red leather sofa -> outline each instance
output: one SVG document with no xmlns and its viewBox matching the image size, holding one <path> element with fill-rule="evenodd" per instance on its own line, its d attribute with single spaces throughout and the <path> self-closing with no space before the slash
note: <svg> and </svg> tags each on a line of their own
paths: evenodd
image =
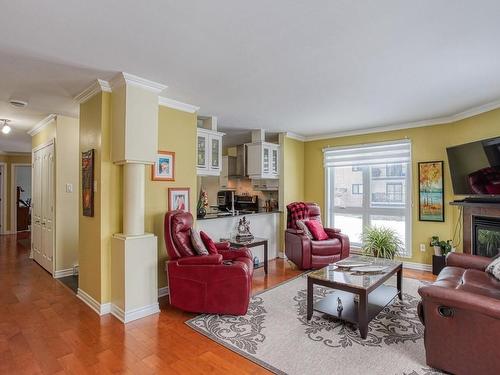
<svg viewBox="0 0 500 375">
<path fill-rule="evenodd" d="M 298 229 L 294 220 L 288 220 L 287 227 L 285 234 L 285 253 L 289 260 L 293 262 L 298 267 L 303 270 L 312 269 L 318 269 L 349 256 L 350 245 L 348 236 L 341 233 L 340 229 L 324 228 L 329 237 L 329 240 L 318 241 L 312 240 L 304 234 L 302 230 Z M 304 216 L 304 220 L 316 220 L 321 221 L 321 216 L 320 207 L 314 203 L 306 203 L 307 209 Z M 289 218 L 291 214 L 290 205 L 287 207 Z"/>
<path fill-rule="evenodd" d="M 425 327 L 425 340 L 426 361 L 429 366 L 454 374 L 477 374 L 486 375 L 500 374 L 500 357 L 498 349 L 500 337 L 500 282 L 484 271 L 492 259 L 490 258 L 465 254 L 450 253 L 446 259 L 446 266 L 439 274 L 436 281 L 431 285 L 420 287 L 419 292 L 422 299 L 418 306 L 419 316 Z"/>
<path fill-rule="evenodd" d="M 249 250 L 245 248 L 235 249 L 230 248 L 228 243 L 216 243 L 218 254 L 200 256 L 195 253 L 191 243 L 190 236 L 193 223 L 193 218 L 191 214 L 183 211 L 171 211 L 166 214 L 164 223 L 166 247 L 169 259 L 166 266 L 169 289 L 170 304 L 182 310 L 191 312 L 236 315 L 246 315 L 251 294 L 253 267 L 252 256 Z"/>
</svg>

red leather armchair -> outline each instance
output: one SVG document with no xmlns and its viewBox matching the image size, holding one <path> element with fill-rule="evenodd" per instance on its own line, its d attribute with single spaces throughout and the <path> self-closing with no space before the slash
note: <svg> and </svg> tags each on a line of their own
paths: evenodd
<svg viewBox="0 0 500 375">
<path fill-rule="evenodd" d="M 419 293 L 422 299 L 418 307 L 419 316 L 425 327 L 425 334 L 424 338 L 427 364 L 434 368 L 454 374 L 479 374 L 486 375 L 500 374 L 500 357 L 498 353 L 498 341 L 500 337 L 500 282 L 491 275 L 485 272 L 487 266 L 493 259 L 484 257 L 465 254 L 450 253 L 446 260 L 446 267 L 441 271 L 433 284 L 421 287 Z"/>
<path fill-rule="evenodd" d="M 290 206 L 287 206 L 289 218 L 285 235 L 285 253 L 289 260 L 290 260 L 301 269 L 319 269 L 329 264 L 349 256 L 350 247 L 349 238 L 338 229 L 325 228 L 325 232 L 329 235 L 329 240 L 318 241 L 312 240 L 304 234 L 304 232 L 297 227 L 295 221 L 290 219 L 291 215 Z M 304 215 L 304 220 L 321 220 L 321 216 L 320 207 L 313 203 L 306 203 L 307 209 Z"/>
<path fill-rule="evenodd" d="M 216 243 L 218 254 L 201 256 L 196 254 L 191 244 L 190 235 L 193 222 L 192 214 L 181 211 L 171 211 L 165 215 L 165 237 L 167 252 L 169 257 L 166 268 L 169 287 L 170 304 L 185 311 L 203 313 L 238 315 L 246 314 L 251 294 L 253 268 L 252 255 L 247 248 L 231 249 L 228 243 Z"/>
</svg>

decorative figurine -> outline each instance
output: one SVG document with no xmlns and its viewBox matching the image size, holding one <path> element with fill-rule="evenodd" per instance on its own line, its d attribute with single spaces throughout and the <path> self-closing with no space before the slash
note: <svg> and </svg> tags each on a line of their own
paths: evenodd
<svg viewBox="0 0 500 375">
<path fill-rule="evenodd" d="M 342 314 L 343 308 L 342 302 L 339 296 L 337 299 L 337 311 L 339 314 L 339 316 Z"/>
<path fill-rule="evenodd" d="M 239 242 L 244 242 L 253 240 L 254 238 L 250 231 L 250 223 L 246 218 L 245 216 L 239 220 L 239 223 L 237 228 L 238 232 L 236 236 L 236 240 Z"/>
</svg>

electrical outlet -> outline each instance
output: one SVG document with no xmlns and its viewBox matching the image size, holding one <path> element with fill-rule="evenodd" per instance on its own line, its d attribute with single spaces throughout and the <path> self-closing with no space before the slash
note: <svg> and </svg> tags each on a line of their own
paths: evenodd
<svg viewBox="0 0 500 375">
<path fill-rule="evenodd" d="M 422 243 L 420 245 L 420 250 L 421 252 L 425 252 L 426 250 L 426 245 Z"/>
<path fill-rule="evenodd" d="M 67 183 L 66 186 L 66 192 L 69 193 L 73 193 L 73 184 L 69 183 Z"/>
</svg>

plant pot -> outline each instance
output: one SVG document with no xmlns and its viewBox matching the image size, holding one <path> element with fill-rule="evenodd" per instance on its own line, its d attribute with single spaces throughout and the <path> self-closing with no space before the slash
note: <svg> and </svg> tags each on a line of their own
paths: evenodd
<svg viewBox="0 0 500 375">
<path fill-rule="evenodd" d="M 434 254 L 437 256 L 442 256 L 442 250 L 440 246 L 433 246 L 434 250 Z"/>
<path fill-rule="evenodd" d="M 197 218 L 204 218 L 206 215 L 206 209 L 203 207 L 202 207 L 197 210 Z"/>
</svg>

